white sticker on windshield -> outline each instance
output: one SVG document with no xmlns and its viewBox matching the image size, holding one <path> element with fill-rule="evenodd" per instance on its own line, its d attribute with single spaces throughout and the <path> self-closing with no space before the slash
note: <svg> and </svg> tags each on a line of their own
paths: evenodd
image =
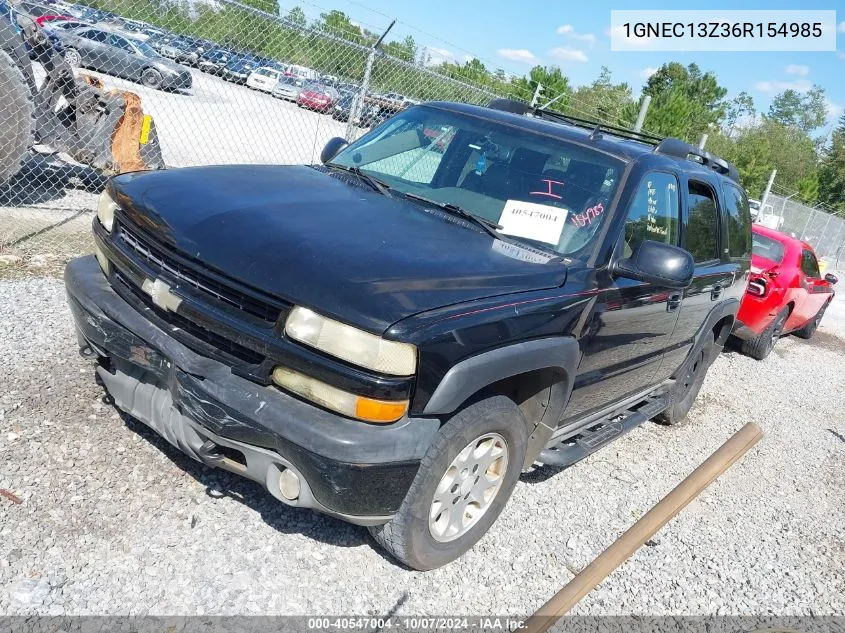
<svg viewBox="0 0 845 633">
<path fill-rule="evenodd" d="M 558 244 L 567 217 L 568 211 L 558 207 L 516 200 L 507 200 L 499 220 L 504 234 L 535 240 L 551 244 Z"/>
</svg>

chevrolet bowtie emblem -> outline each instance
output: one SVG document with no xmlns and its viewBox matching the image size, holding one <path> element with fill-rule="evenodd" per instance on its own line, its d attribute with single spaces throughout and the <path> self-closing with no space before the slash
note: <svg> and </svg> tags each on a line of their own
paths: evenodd
<svg viewBox="0 0 845 633">
<path fill-rule="evenodd" d="M 172 293 L 169 285 L 159 279 L 154 280 L 146 279 L 142 285 L 142 290 L 150 296 L 154 304 L 164 310 L 176 312 L 182 300 L 181 298 Z"/>
</svg>

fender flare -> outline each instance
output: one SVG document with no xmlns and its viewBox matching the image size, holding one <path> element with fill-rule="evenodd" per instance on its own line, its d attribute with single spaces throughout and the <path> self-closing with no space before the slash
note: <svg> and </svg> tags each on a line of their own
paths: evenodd
<svg viewBox="0 0 845 633">
<path fill-rule="evenodd" d="M 581 358 L 580 346 L 575 338 L 568 336 L 554 336 L 517 343 L 487 351 L 460 361 L 447 371 L 424 408 L 423 415 L 440 415 L 452 413 L 471 396 L 488 386 L 509 377 L 536 370 L 554 368 L 562 370 L 571 383 Z"/>
<path fill-rule="evenodd" d="M 468 358 L 454 365 L 443 378 L 425 407 L 422 415 L 437 415 L 450 414 L 475 394 L 492 384 L 504 379 L 531 371 L 549 369 L 553 370 L 546 388 L 547 399 L 540 419 L 530 421 L 528 444 L 522 470 L 530 468 L 538 454 L 542 451 L 555 429 L 571 396 L 575 377 L 582 355 L 578 341 L 570 336 L 554 336 L 522 342 L 494 349 Z"/>
<path fill-rule="evenodd" d="M 727 316 L 732 317 L 735 325 L 737 315 L 740 305 L 740 300 L 736 298 L 729 298 L 713 308 L 710 312 L 702 325 L 695 335 L 693 344 L 684 360 L 672 375 L 673 379 L 682 374 L 686 369 L 687 365 L 693 361 L 696 353 L 701 347 L 705 333 L 712 331 L 716 324 Z M 714 350 L 707 364 L 712 364 L 721 352 L 731 333 L 733 328 L 729 327 L 723 329 L 718 339 L 714 339 Z"/>
</svg>

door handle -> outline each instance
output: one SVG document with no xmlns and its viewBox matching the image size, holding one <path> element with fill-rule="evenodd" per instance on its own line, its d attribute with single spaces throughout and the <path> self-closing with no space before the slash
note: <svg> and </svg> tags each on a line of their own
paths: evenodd
<svg viewBox="0 0 845 633">
<path fill-rule="evenodd" d="M 682 293 L 678 292 L 669 295 L 667 302 L 667 312 L 672 312 L 678 310 L 681 304 L 682 300 Z"/>
</svg>

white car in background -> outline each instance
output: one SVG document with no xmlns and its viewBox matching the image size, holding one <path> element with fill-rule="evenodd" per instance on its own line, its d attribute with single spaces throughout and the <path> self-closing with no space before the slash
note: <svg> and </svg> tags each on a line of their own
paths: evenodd
<svg viewBox="0 0 845 633">
<path fill-rule="evenodd" d="M 272 92 L 278 83 L 280 78 L 285 75 L 283 71 L 265 66 L 258 68 L 250 73 L 246 81 L 246 85 L 251 88 L 268 92 Z"/>
<path fill-rule="evenodd" d="M 318 74 L 315 70 L 299 65 L 288 65 L 287 67 L 286 74 L 305 81 L 316 81 L 318 78 Z"/>
</svg>

